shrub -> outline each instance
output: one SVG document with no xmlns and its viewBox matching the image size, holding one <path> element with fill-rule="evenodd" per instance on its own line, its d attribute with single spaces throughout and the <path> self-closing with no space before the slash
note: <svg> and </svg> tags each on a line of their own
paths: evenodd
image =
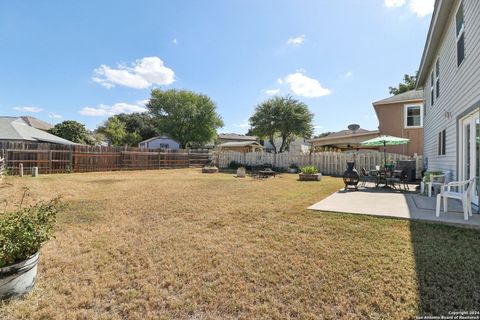
<svg viewBox="0 0 480 320">
<path fill-rule="evenodd" d="M 426 171 L 424 174 L 425 179 L 424 182 L 430 182 L 430 175 L 440 175 L 445 174 L 441 171 Z"/>
<path fill-rule="evenodd" d="M 15 211 L 0 213 L 0 267 L 18 262 L 26 259 L 37 252 L 43 243 L 51 238 L 53 234 L 53 228 L 56 221 L 56 216 L 63 206 L 58 198 L 47 202 L 41 202 L 31 206 L 23 208 L 19 208 Z"/>
<path fill-rule="evenodd" d="M 318 173 L 318 169 L 314 166 L 310 165 L 308 166 L 304 166 L 300 168 L 301 172 L 305 174 L 314 174 Z"/>
<path fill-rule="evenodd" d="M 243 167 L 243 165 L 235 161 L 231 161 L 229 164 L 228 168 L 231 169 L 238 169 L 239 167 Z"/>
<path fill-rule="evenodd" d="M 291 164 L 290 164 L 289 168 L 292 169 L 297 169 L 298 171 L 299 167 L 297 164 L 293 163 Z"/>
</svg>

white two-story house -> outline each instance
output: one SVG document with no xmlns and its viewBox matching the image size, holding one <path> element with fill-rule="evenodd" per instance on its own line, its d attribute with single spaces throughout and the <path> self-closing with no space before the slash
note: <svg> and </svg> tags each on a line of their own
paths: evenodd
<svg viewBox="0 0 480 320">
<path fill-rule="evenodd" d="M 440 170 L 450 173 L 450 180 L 466 180 L 474 176 L 479 177 L 480 167 L 480 0 L 436 0 L 431 23 L 418 74 L 417 88 L 424 89 L 424 153 L 427 170 Z M 478 196 L 473 200 L 478 203 Z"/>
</svg>

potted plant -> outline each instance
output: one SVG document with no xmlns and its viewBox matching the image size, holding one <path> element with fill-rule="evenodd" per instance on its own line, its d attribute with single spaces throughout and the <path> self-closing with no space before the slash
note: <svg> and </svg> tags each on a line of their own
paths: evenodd
<svg viewBox="0 0 480 320">
<path fill-rule="evenodd" d="M 237 177 L 241 178 L 245 178 L 246 176 L 246 168 L 244 166 L 240 166 L 239 168 L 238 166 L 237 173 Z"/>
<path fill-rule="evenodd" d="M 299 180 L 302 181 L 320 181 L 322 176 L 318 171 L 318 169 L 314 166 L 310 165 L 308 166 L 304 166 L 300 168 Z"/>
<path fill-rule="evenodd" d="M 35 283 L 37 271 L 37 265 L 39 258 L 39 250 L 42 244 L 53 236 L 53 228 L 56 221 L 56 216 L 60 209 L 61 205 L 58 198 L 48 202 L 41 202 L 35 205 L 23 208 L 19 207 L 15 211 L 0 213 L 0 300 L 19 297 L 31 291 Z"/>
<path fill-rule="evenodd" d="M 210 161 L 209 163 L 205 165 L 202 169 L 202 173 L 217 173 L 218 171 L 218 167 L 216 167 L 213 161 Z"/>
<path fill-rule="evenodd" d="M 288 167 L 288 172 L 291 173 L 295 174 L 296 173 L 297 173 L 299 169 L 298 165 L 297 165 L 293 163 Z"/>
</svg>

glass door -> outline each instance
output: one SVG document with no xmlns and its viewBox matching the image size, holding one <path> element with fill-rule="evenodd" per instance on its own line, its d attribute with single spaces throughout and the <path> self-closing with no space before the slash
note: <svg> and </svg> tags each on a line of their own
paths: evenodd
<svg viewBox="0 0 480 320">
<path fill-rule="evenodd" d="M 461 155 L 460 178 L 462 180 L 467 180 L 473 177 L 477 177 L 477 185 L 472 199 L 473 203 L 478 205 L 479 201 L 478 188 L 479 184 L 480 168 L 480 121 L 479 114 L 475 113 L 467 117 L 462 120 L 461 140 Z"/>
</svg>

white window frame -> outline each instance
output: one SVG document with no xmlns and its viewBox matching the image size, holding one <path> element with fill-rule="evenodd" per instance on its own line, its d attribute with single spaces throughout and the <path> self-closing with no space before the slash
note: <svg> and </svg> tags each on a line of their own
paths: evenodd
<svg viewBox="0 0 480 320">
<path fill-rule="evenodd" d="M 408 129 L 417 128 L 422 128 L 423 126 L 423 104 L 421 103 L 417 103 L 413 104 L 405 104 L 404 107 L 404 128 Z M 419 112 L 420 120 L 420 125 L 418 126 L 408 126 L 408 109 L 411 107 L 419 107 L 420 109 L 420 114 Z"/>
<path fill-rule="evenodd" d="M 457 67 L 458 69 L 462 65 L 466 58 L 465 49 L 465 7 L 463 3 L 463 0 L 461 0 L 456 8 L 455 13 L 455 19 L 454 17 L 455 23 L 454 23 L 456 39 L 455 45 L 456 59 L 457 62 L 458 60 L 458 42 L 462 36 L 463 34 L 464 44 L 464 54 L 462 62 L 459 64 L 457 63 Z M 462 26 L 457 36 L 456 23 L 456 16 L 461 6 L 462 8 L 463 6 L 463 21 Z"/>
<path fill-rule="evenodd" d="M 435 93 L 435 84 L 436 86 L 435 77 L 435 68 L 434 68 L 431 73 L 430 76 L 430 98 L 430 106 L 433 106 L 435 103 L 436 98 Z"/>
<path fill-rule="evenodd" d="M 435 91 L 435 98 L 437 101 L 440 97 L 440 89 L 439 91 L 440 85 L 439 81 L 440 79 L 440 67 L 441 69 L 440 62 L 440 57 L 437 57 L 436 61 L 435 62 L 434 71 L 435 79 L 434 83 Z M 437 70 L 437 64 L 438 66 L 438 73 Z M 438 88 L 437 86 L 438 84 Z"/>
</svg>

